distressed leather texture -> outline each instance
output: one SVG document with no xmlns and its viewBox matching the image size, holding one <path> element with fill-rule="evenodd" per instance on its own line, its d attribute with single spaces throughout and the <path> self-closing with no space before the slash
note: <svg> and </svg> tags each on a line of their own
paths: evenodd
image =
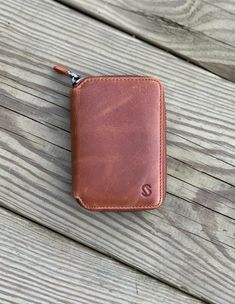
<svg viewBox="0 0 235 304">
<path fill-rule="evenodd" d="M 159 80 L 151 77 L 139 76 L 102 76 L 100 77 L 87 77 L 72 89 L 71 108 L 72 169 L 72 191 L 74 196 L 82 206 L 89 210 L 106 211 L 132 211 L 152 209 L 160 206 L 164 199 L 166 190 L 166 132 L 165 105 L 163 88 Z"/>
</svg>

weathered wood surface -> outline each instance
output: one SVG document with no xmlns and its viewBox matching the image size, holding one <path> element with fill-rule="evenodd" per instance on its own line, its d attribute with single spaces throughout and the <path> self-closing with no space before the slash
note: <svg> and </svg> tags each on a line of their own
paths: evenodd
<svg viewBox="0 0 235 304">
<path fill-rule="evenodd" d="M 235 1 L 173 0 L 147 0 L 143 1 L 129 0 L 59 0 L 64 3 L 117 27 L 166 50 L 185 58 L 225 78 L 235 82 L 235 67 L 234 63 L 235 59 Z"/>
<path fill-rule="evenodd" d="M 215 0 L 204 0 L 209 4 L 211 4 L 220 8 L 232 14 L 235 14 L 235 4 L 234 0 L 219 0 L 221 1 Z"/>
<path fill-rule="evenodd" d="M 71 238 L 98 250 L 167 283 L 213 303 L 233 303 L 235 294 L 234 283 L 234 260 L 235 256 L 234 227 L 234 176 L 235 168 L 234 111 L 235 85 L 147 44 L 52 1 L 17 1 L 0 2 L 1 26 L 1 63 L 0 67 L 1 99 L 1 190 L 0 195 L 1 205 L 38 222 Z M 69 126 L 70 111 L 69 98 L 69 80 L 49 69 L 54 64 L 65 65 L 89 74 L 152 74 L 162 79 L 166 87 L 168 122 L 168 194 L 164 205 L 158 210 L 146 212 L 118 214 L 114 213 L 91 213 L 81 208 L 71 196 L 70 139 Z"/>
<path fill-rule="evenodd" d="M 124 304 L 132 303 L 147 304 L 169 304 L 174 303 L 203 304 L 203 302 L 193 298 L 183 293 L 133 269 L 79 244 L 45 228 L 20 217 L 10 212 L 0 208 L 0 220 L 1 224 L 0 245 L 0 303 L 16 303 L 20 304 L 25 303 L 38 303 L 43 304 L 56 303 L 79 304 L 77 303 Z"/>
</svg>

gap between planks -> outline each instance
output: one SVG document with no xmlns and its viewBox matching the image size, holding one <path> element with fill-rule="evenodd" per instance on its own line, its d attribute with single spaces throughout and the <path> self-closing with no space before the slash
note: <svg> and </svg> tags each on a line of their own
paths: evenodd
<svg viewBox="0 0 235 304">
<path fill-rule="evenodd" d="M 159 212 L 144 214 L 129 214 L 123 215 L 113 214 L 107 215 L 103 214 L 89 215 L 83 210 L 79 209 L 68 195 L 69 179 L 66 173 L 63 177 L 63 183 L 66 179 L 66 187 L 59 179 L 56 183 L 62 186 L 63 191 L 54 188 L 55 177 L 60 176 L 62 163 L 59 168 L 54 163 L 54 167 L 49 165 L 49 171 L 45 171 L 44 165 L 47 166 L 52 158 L 44 159 L 36 148 L 26 144 L 29 150 L 23 148 L 25 142 L 22 139 L 14 149 L 15 142 L 11 136 L 8 139 L 5 133 L 4 140 L 14 152 L 10 156 L 10 160 L 15 161 L 15 153 L 18 148 L 20 153 L 26 152 L 27 158 L 25 159 L 22 153 L 22 158 L 19 164 L 26 167 L 18 167 L 15 172 L 13 167 L 9 166 L 10 170 L 6 170 L 7 176 L 16 173 L 15 180 L 20 177 L 24 178 L 27 185 L 27 189 L 35 190 L 34 192 L 35 196 L 32 205 L 27 193 L 23 191 L 24 186 L 20 189 L 16 188 L 11 192 L 7 194 L 5 203 L 24 214 L 30 215 L 30 217 L 42 221 L 51 227 L 55 227 L 64 233 L 82 241 L 86 243 L 91 244 L 96 248 L 100 249 L 104 252 L 112 254 L 126 262 L 139 266 L 157 276 L 166 277 L 167 272 L 171 274 L 167 279 L 171 280 L 177 276 L 175 283 L 179 284 L 180 288 L 189 288 L 190 291 L 205 294 L 209 297 L 221 303 L 228 303 L 230 290 L 229 279 L 229 275 L 232 271 L 229 268 L 229 258 L 232 259 L 233 255 L 232 251 L 228 250 L 224 246 L 217 244 L 207 244 L 199 239 L 191 237 L 189 238 L 186 234 L 181 232 L 173 226 L 174 222 L 173 219 L 180 222 L 180 226 L 186 226 L 190 231 L 191 225 L 196 231 L 198 226 L 203 230 L 197 231 L 203 235 L 211 237 L 210 234 L 215 232 L 215 239 L 219 242 L 230 236 L 225 233 L 221 232 L 221 227 L 225 222 L 217 214 L 212 217 L 212 213 L 207 212 L 198 206 L 192 207 L 184 201 L 173 199 L 169 195 L 164 206 Z M 30 84 L 31 88 L 41 96 L 44 94 L 48 100 L 57 100 L 58 104 L 66 104 L 69 99 L 58 97 L 55 89 L 52 95 L 52 87 L 67 93 L 68 88 L 65 85 L 62 90 L 62 79 L 60 87 L 56 79 L 61 79 L 51 73 L 51 75 L 48 67 L 56 57 L 58 62 L 62 60 L 67 65 L 71 64 L 70 56 L 76 52 L 78 44 L 81 57 L 80 63 L 84 65 L 83 68 L 93 72 L 98 71 L 102 73 L 110 69 L 110 61 L 112 72 L 122 71 L 122 66 L 117 66 L 118 63 L 114 60 L 115 52 L 115 41 L 107 44 L 113 51 L 110 55 L 105 53 L 105 49 L 98 44 L 98 50 L 102 48 L 102 58 L 104 61 L 100 62 L 100 53 L 97 57 L 97 63 L 92 59 L 96 52 L 92 47 L 92 54 L 89 59 L 89 53 L 87 49 L 92 41 L 91 33 L 98 28 L 98 37 L 105 40 L 105 36 L 110 32 L 110 36 L 116 38 L 119 45 L 123 39 L 123 55 L 122 60 L 126 60 L 124 72 L 134 72 L 138 70 L 145 73 L 157 73 L 163 77 L 166 82 L 168 92 L 170 92 L 170 87 L 172 83 L 170 79 L 174 73 L 171 69 L 171 57 L 146 47 L 143 43 L 139 43 L 121 35 L 104 27 L 100 33 L 101 24 L 94 23 L 94 26 L 89 28 L 89 23 L 93 23 L 93 21 L 84 18 L 80 15 L 72 14 L 78 24 L 81 22 L 86 23 L 88 30 L 84 29 L 78 40 L 74 33 L 73 28 L 69 27 L 69 36 L 73 43 L 71 48 L 69 48 L 69 53 L 66 53 L 66 43 L 64 39 L 60 45 L 60 50 L 59 54 L 54 40 L 50 36 L 49 50 L 46 49 L 46 43 L 41 45 L 43 51 L 40 55 L 37 49 L 34 50 L 35 37 L 40 41 L 43 36 L 38 35 L 38 33 L 43 33 L 45 26 L 39 31 L 39 24 L 37 23 L 37 35 L 35 36 L 33 30 L 36 24 L 31 20 L 30 25 L 27 29 L 27 34 L 32 36 L 32 40 L 27 40 L 27 35 L 22 34 L 22 23 L 17 23 L 16 32 L 21 40 L 21 44 L 17 44 L 13 52 L 17 56 L 11 57 L 9 63 L 6 62 L 5 53 L 1 60 L 5 61 L 3 65 L 3 71 L 13 75 L 16 73 L 21 84 Z M 42 128 L 40 131 L 40 126 L 34 121 L 30 125 L 30 119 L 23 118 L 18 115 L 11 113 L 6 117 L 17 123 L 19 136 L 28 131 L 29 125 L 34 134 L 30 134 L 32 139 L 34 135 L 42 143 L 41 150 L 50 149 L 49 144 L 45 144 L 42 138 L 44 139 L 47 129 Z M 192 89 L 197 88 L 198 77 L 202 77 L 207 84 L 213 81 L 218 85 L 223 87 L 224 93 L 228 94 L 229 84 L 222 82 L 220 83 L 216 77 L 211 78 L 207 73 L 203 73 L 198 69 L 194 69 L 189 65 L 184 64 L 179 61 L 175 61 L 178 70 L 183 67 L 182 78 L 184 73 L 192 79 Z M 51 192 L 43 193 L 43 189 L 34 189 L 32 185 L 27 183 L 30 182 L 31 174 L 22 176 L 21 169 L 31 171 L 37 175 L 41 176 L 39 183 L 41 187 L 46 174 L 51 174 L 44 182 L 49 182 L 52 187 Z M 69 142 L 68 140 L 69 136 L 64 134 L 58 134 L 55 132 L 51 134 L 47 134 L 48 139 L 53 139 L 54 145 L 57 141 L 63 147 L 67 147 Z M 37 101 L 33 99 L 23 95 L 16 89 L 14 93 L 17 96 L 16 103 L 11 102 L 12 107 L 16 106 L 18 98 L 22 99 L 22 106 L 27 99 L 27 104 Z M 135 64 L 128 57 L 130 49 L 124 50 L 127 44 L 132 44 L 135 48 Z M 25 6 L 24 14 L 28 16 L 30 9 L 34 9 L 35 0 L 33 3 Z M 51 115 L 59 109 L 55 107 L 49 110 L 51 110 L 48 116 L 43 115 L 40 119 L 52 119 Z M 193 270 L 200 272 L 200 280 L 193 274 L 193 284 L 191 285 L 189 280 Z M 66 28 L 65 25 L 63 29 L 63 20 L 61 20 L 61 24 L 59 24 L 53 34 L 60 34 L 62 30 Z M 177 171 L 177 164 L 172 163 L 169 169 L 178 174 L 182 171 L 186 170 L 186 168 Z M 150 67 L 152 57 L 152 63 L 159 59 L 159 71 L 155 70 Z M 54 5 L 52 11 L 57 12 L 64 16 L 69 11 L 64 9 L 61 13 Z M 164 56 L 164 65 L 167 64 L 170 71 L 168 76 L 166 72 L 168 69 L 161 67 L 161 61 Z M 181 211 L 186 216 L 187 222 L 182 221 L 177 212 Z M 141 54 L 147 52 L 146 62 L 143 62 L 139 55 L 141 49 Z M 171 102 L 174 96 L 169 93 L 168 101 L 171 108 L 174 106 Z M 175 269 L 171 260 L 176 256 L 177 269 Z M 59 154 L 64 152 L 59 152 L 53 147 L 51 151 L 53 156 L 57 153 Z M 224 107 L 219 105 L 218 98 L 215 97 L 215 101 L 219 107 L 222 112 Z M 191 222 L 187 225 L 188 221 L 191 220 L 190 215 L 200 223 Z M 187 248 L 189 243 L 194 247 L 196 252 L 192 253 L 191 248 Z M 175 191 L 179 190 L 183 191 L 183 188 L 177 189 L 176 183 L 172 183 L 170 187 L 176 186 Z M 68 120 L 64 121 L 56 121 L 57 124 L 67 124 Z M 177 83 L 178 87 L 183 87 L 176 78 L 173 83 Z M 45 9 L 44 14 L 50 12 L 49 4 Z M 203 178 L 202 174 L 195 173 L 197 179 Z M 10 55 L 13 47 L 9 45 L 7 49 Z M 166 228 L 165 221 L 169 221 L 171 227 Z M 7 125 L 8 129 L 15 126 L 11 125 L 9 119 Z M 37 13 L 40 13 L 42 9 L 38 3 Z M 210 291 L 210 284 L 213 280 L 212 286 L 214 286 L 213 292 Z M 202 84 L 202 98 L 206 88 Z M 180 158 L 183 150 L 179 150 L 177 157 Z M 182 279 L 184 279 L 184 274 L 186 275 L 187 281 L 182 284 Z M 221 184 L 217 182 L 214 189 L 218 189 Z M 199 202 L 201 198 L 201 194 L 195 197 Z M 226 104 L 226 95 L 225 97 L 225 106 L 229 105 L 229 97 Z M 16 197 L 14 197 L 14 190 L 19 190 Z M 43 104 L 41 100 L 37 106 L 41 108 Z M 214 269 L 210 268 L 210 263 L 212 259 Z M 80 41 L 84 41 L 85 38 L 85 45 L 79 45 Z M 10 187 L 12 187 L 14 180 L 10 179 Z M 202 118 L 207 109 L 201 111 Z M 185 115 L 181 116 L 182 121 L 186 120 Z M 173 250 L 174 254 L 169 256 L 169 251 Z M 33 153 L 39 153 L 34 157 L 30 158 Z M 174 139 L 172 137 L 174 149 L 176 149 Z M 176 108 L 176 113 L 179 117 L 179 109 Z M 213 142 L 208 141 L 210 149 Z M 182 96 L 184 96 L 183 90 L 180 101 L 183 102 Z M 188 173 L 193 173 L 188 167 L 187 169 Z M 174 95 L 175 103 L 179 102 Z M 208 181 L 209 177 L 207 175 L 204 180 Z M 15 31 L 11 31 L 11 35 L 15 35 Z M 25 50 L 28 51 L 26 59 L 25 56 Z M 11 41 L 7 41 L 13 44 L 14 36 Z M 223 131 L 226 133 L 226 123 Z M 196 167 L 200 168 L 199 164 L 195 163 Z M 136 254 L 133 256 L 133 246 Z M 165 257 L 161 260 L 161 253 Z M 226 174 L 221 173 L 225 179 Z M 131 62 L 129 67 L 126 62 Z M 185 94 L 186 101 L 189 97 Z M 21 180 L 18 186 L 20 186 L 23 181 Z M 102 245 L 107 242 L 107 247 Z M 13 16 L 17 19 L 17 13 Z M 71 18 L 63 18 L 67 21 Z M 164 269 L 160 269 L 163 263 Z M 158 219 L 159 214 L 163 217 Z M 212 251 L 214 256 L 209 255 Z M 14 28 L 14 21 L 11 26 Z M 218 160 L 214 165 L 219 164 Z M 156 226 L 156 221 L 159 225 L 159 227 Z M 138 235 L 138 242 L 135 242 Z M 139 259 L 138 264 L 134 263 Z M 201 287 L 200 282 L 202 282 L 203 288 Z M 45 105 L 47 110 L 49 105 Z M 194 138 L 190 132 L 190 137 Z M 218 223 L 218 227 L 213 225 Z M 165 237 L 168 238 L 166 244 Z M 185 158 L 186 151 L 183 153 Z M 184 273 L 185 269 L 187 269 L 186 274 Z M 10 7 L 12 2 L 8 3 Z M 35 22 L 39 21 L 37 17 Z M 206 114 L 204 118 L 206 123 Z M 208 221 L 208 227 L 205 225 Z M 180 267 L 183 263 L 183 269 Z M 65 160 L 68 162 L 69 157 Z M 17 33 L 18 29 L 21 33 Z M 118 54 L 120 56 L 120 48 Z M 155 56 L 151 56 L 152 52 Z M 188 71 L 192 71 L 191 75 Z M 177 132 L 180 128 L 176 128 Z M 186 156 L 187 163 L 189 161 Z M 206 158 L 207 162 L 210 158 Z M 46 199 L 43 201 L 44 195 Z M 113 235 L 111 231 L 115 231 Z M 47 30 L 50 30 L 49 25 Z M 209 104 L 210 99 L 207 99 Z M 184 144 L 181 141 L 180 145 Z M 190 154 L 193 152 L 190 149 Z M 183 176 L 186 176 L 185 171 Z M 187 177 L 191 178 L 190 174 Z M 187 197 L 190 195 L 187 192 Z M 226 210 L 225 205 L 223 210 Z M 226 222 L 227 226 L 230 223 Z M 74 42 L 76 38 L 76 45 Z M 219 280 L 220 285 L 217 284 Z M 31 78 L 32 75 L 32 81 L 30 82 Z M 206 281 L 205 274 L 207 275 Z M 63 135 L 61 139 L 59 137 Z M 210 193 L 210 199 L 212 197 Z M 38 16 L 43 16 L 39 14 Z M 24 56 L 19 56 L 23 54 Z M 191 191 L 192 189 L 187 189 Z"/>
<path fill-rule="evenodd" d="M 95 0 L 91 1 L 81 0 L 55 0 L 61 3 L 91 17 L 137 38 L 151 45 L 159 48 L 173 55 L 233 82 L 235 82 L 235 68 L 234 63 L 235 55 L 235 40 L 232 39 L 235 26 L 235 17 L 230 11 L 235 10 L 235 5 L 230 7 L 228 3 L 224 3 L 216 6 L 213 0 L 206 1 L 202 0 L 193 1 L 187 0 L 182 3 L 178 2 L 174 5 L 169 1 L 152 0 L 144 2 L 132 0 L 123 1 L 109 0 Z M 217 26 L 215 26 L 213 18 L 216 20 L 219 15 Z"/>
<path fill-rule="evenodd" d="M 46 304 L 61 301 L 68 303 L 78 303 L 78 299 L 84 303 L 122 303 L 133 303 L 146 304 L 161 303 L 169 304 L 173 303 L 204 304 L 208 303 L 177 289 L 135 269 L 97 251 L 81 244 L 51 229 L 19 215 L 13 211 L 0 207 L 1 230 L 0 239 L 1 248 L 0 249 L 0 276 L 1 280 L 0 289 L 0 299 L 9 303 L 13 295 L 18 304 L 30 300 L 30 303 L 38 303 L 35 298 Z M 15 279 L 17 287 L 15 290 L 12 284 Z M 21 275 L 17 277 L 18 270 Z M 5 288 L 8 290 L 4 293 Z"/>
</svg>

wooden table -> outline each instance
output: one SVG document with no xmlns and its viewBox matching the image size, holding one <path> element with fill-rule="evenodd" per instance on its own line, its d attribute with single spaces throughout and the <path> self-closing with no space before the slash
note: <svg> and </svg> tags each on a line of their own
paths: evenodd
<svg viewBox="0 0 235 304">
<path fill-rule="evenodd" d="M 231 1 L 186 1 L 82 0 L 66 0 L 58 2 L 50 0 L 0 1 L 0 131 L 1 135 L 0 164 L 0 303 L 70 303 L 139 303 L 143 304 L 156 303 L 200 303 L 233 304 L 235 300 L 235 144 L 235 34 L 235 4 Z M 168 192 L 164 205 L 158 210 L 130 213 L 89 212 L 80 207 L 71 195 L 71 175 L 69 79 L 58 74 L 50 68 L 55 64 L 70 67 L 86 75 L 119 74 L 131 74 L 152 75 L 161 79 L 166 87 L 167 117 Z"/>
</svg>

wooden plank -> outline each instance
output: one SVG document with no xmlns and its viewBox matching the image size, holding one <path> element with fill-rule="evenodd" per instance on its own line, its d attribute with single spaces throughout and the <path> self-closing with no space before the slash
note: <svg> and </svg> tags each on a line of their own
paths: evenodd
<svg viewBox="0 0 235 304">
<path fill-rule="evenodd" d="M 234 180 L 234 105 L 235 89 L 234 85 L 155 48 L 51 1 L 16 1 L 0 4 L 2 25 L 1 30 L 1 106 L 1 187 L 1 205 L 118 259 L 140 270 L 199 297 L 215 303 L 233 303 L 234 295 Z M 162 79 L 166 87 L 168 118 L 168 195 L 165 203 L 161 209 L 149 212 L 119 214 L 111 213 L 91 213 L 79 207 L 71 195 L 69 113 L 68 80 L 50 70 L 52 64 L 60 64 L 76 68 L 86 74 L 152 74 Z M 74 20 L 71 25 L 68 20 Z M 59 23 L 54 17 L 59 18 Z"/>
<path fill-rule="evenodd" d="M 226 1 L 207 1 L 201 0 L 193 1 L 189 0 L 185 1 L 157 0 L 140 1 L 130 0 L 93 0 L 89 1 L 83 0 L 58 0 L 63 3 L 95 17 L 125 31 L 135 35 L 140 38 L 199 65 L 231 81 L 235 82 L 235 68 L 234 64 L 235 54 L 235 14 L 231 12 L 235 10 L 234 2 Z"/>
<path fill-rule="evenodd" d="M 101 254 L 95 251 L 81 245 L 45 228 L 20 217 L 10 212 L 0 208 L 1 233 L 0 236 L 0 299 L 1 303 L 38 303 L 42 304 L 55 303 L 66 303 L 70 304 L 75 303 L 121 303 L 125 304 L 130 303 L 157 303 L 161 304 L 174 303 L 202 304 L 203 302 L 185 294 L 171 287 Z"/>
<path fill-rule="evenodd" d="M 225 10 L 231 14 L 235 14 L 235 4 L 233 0 L 227 1 L 229 0 L 219 0 L 221 1 L 213 0 L 206 0 L 206 2 L 210 4 L 220 8 L 224 10 Z"/>
</svg>

